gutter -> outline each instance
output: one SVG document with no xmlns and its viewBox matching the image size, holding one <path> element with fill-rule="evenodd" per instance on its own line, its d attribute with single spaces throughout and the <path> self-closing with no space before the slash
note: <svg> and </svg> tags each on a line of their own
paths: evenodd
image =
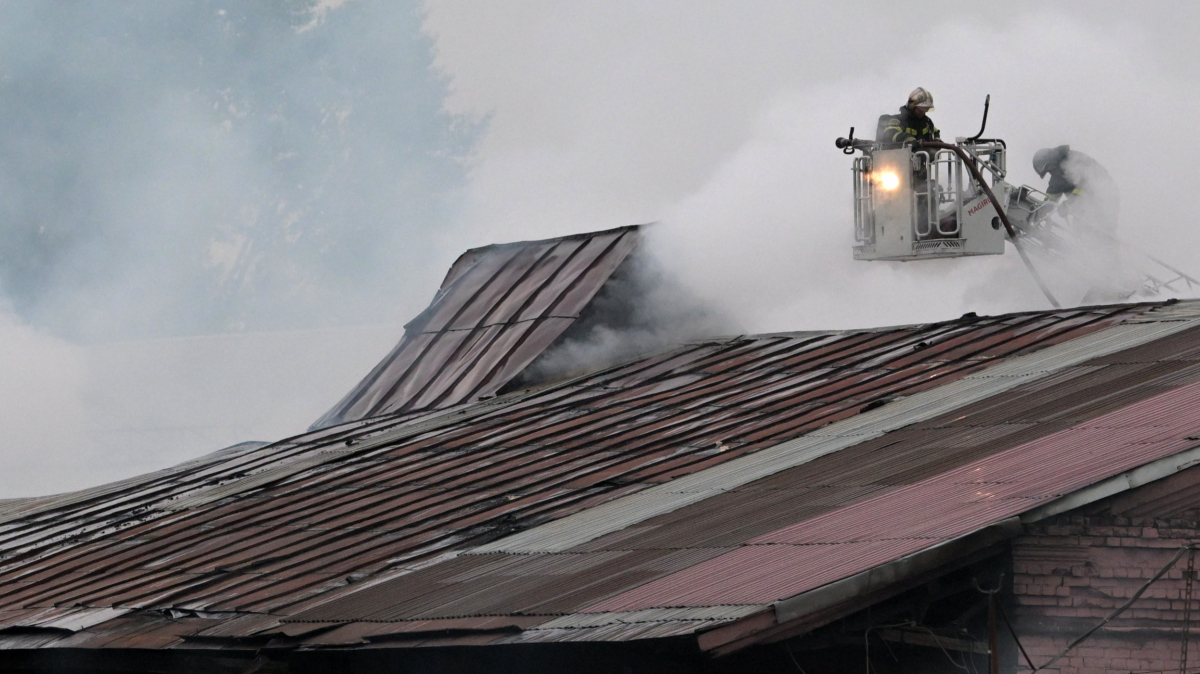
<svg viewBox="0 0 1200 674">
<path fill-rule="evenodd" d="M 971 554 L 1024 533 L 1020 518 L 1012 517 L 965 535 L 938 544 L 926 549 L 792 597 L 778 601 L 773 604 L 777 624 L 798 619 L 812 613 L 838 605 L 859 596 L 878 591 L 946 565 Z"/>
<path fill-rule="evenodd" d="M 1154 461 L 1076 491 L 1020 515 L 1021 523 L 1031 523 L 1075 509 L 1170 476 L 1176 473 L 1200 464 L 1200 445 L 1177 454 Z"/>
</svg>

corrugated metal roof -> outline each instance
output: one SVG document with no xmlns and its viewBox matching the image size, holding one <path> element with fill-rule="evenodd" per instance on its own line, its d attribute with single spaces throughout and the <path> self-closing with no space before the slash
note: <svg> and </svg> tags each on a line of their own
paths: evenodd
<svg viewBox="0 0 1200 674">
<path fill-rule="evenodd" d="M 1192 325 L 1174 322 L 1118 326 L 1017 358 L 933 389 L 922 391 L 878 409 L 841 420 L 779 445 L 605 504 L 478 548 L 475 552 L 553 552 L 571 548 L 610 532 L 616 531 L 789 468 L 803 464 L 861 442 L 999 394 L 1018 386 L 1031 377 L 1041 377 L 1070 368 L 1081 362 L 1127 349 L 1171 334 Z"/>
<path fill-rule="evenodd" d="M 1038 408 L 1043 421 L 979 426 L 976 420 L 994 404 L 990 397 L 854 447 L 734 488 L 561 553 L 468 555 L 449 564 L 472 564 L 472 557 L 497 565 L 522 564 L 523 560 L 612 554 L 615 550 L 674 556 L 682 550 L 737 548 L 588 606 L 562 619 L 567 624 L 586 624 L 587 612 L 610 613 L 721 605 L 762 605 L 837 580 L 1036 507 L 1043 501 L 1197 444 L 1185 438 L 1200 431 L 1200 384 L 1179 385 L 1181 372 L 1195 369 L 1200 363 L 1180 360 L 1166 366 L 1150 359 L 1162 346 L 1154 341 L 1120 359 L 1139 366 L 1077 364 L 1078 372 L 1063 372 L 1054 386 L 1026 376 L 1010 390 L 1013 410 Z M 1075 397 L 1063 393 L 1092 390 L 1094 398 L 1113 396 L 1123 401 L 1118 410 L 1101 415 L 1098 407 L 1084 424 L 1057 420 L 1065 410 L 1080 414 Z M 487 595 L 487 608 L 462 601 L 452 604 L 429 603 L 425 610 L 470 614 L 475 611 L 520 613 L 525 610 L 499 593 Z M 350 619 L 357 612 L 355 595 L 293 617 L 302 620 Z M 420 572 L 370 590 L 405 595 L 429 581 Z M 546 588 L 538 578 L 528 577 L 519 597 L 536 595 Z M 1193 328 L 1175 338 L 1179 345 L 1198 343 L 1200 332 Z M 473 577 L 482 588 L 489 585 L 487 573 Z M 775 540 L 798 532 L 808 538 Z"/>
<path fill-rule="evenodd" d="M 639 611 L 578 614 L 568 615 L 540 623 L 534 628 L 540 630 L 589 628 L 620 624 L 629 625 L 633 624 L 681 621 L 728 621 L 757 613 L 765 609 L 767 605 L 718 605 L 654 609 Z"/>
<path fill-rule="evenodd" d="M 589 607 L 583 611 L 635 611 L 664 606 L 767 603 L 782 600 L 1030 510 L 1041 503 L 1154 460 L 1200 445 L 1188 437 L 1200 431 L 1200 385 L 1193 384 L 1146 399 L 1079 425 L 870 498 L 748 540 L 735 550 Z"/>
<path fill-rule="evenodd" d="M 334 407 L 313 425 L 317 429 L 363 418 L 416 409 L 444 408 L 495 394 L 561 336 L 634 249 L 640 236 L 636 225 L 611 230 L 538 241 L 494 245 L 467 251 L 454 263 L 430 306 L 407 326 L 400 344 Z"/>
<path fill-rule="evenodd" d="M 433 413 L 377 418 L 308 434 L 264 447 L 241 448 L 138 479 L 24 506 L 0 521 L 0 629 L 29 616 L 23 612 L 63 606 L 128 612 L 71 636 L 72 644 L 158 648 L 189 639 L 238 639 L 285 629 L 314 644 L 354 644 L 428 624 L 434 632 L 456 620 L 472 644 L 525 639 L 617 639 L 685 633 L 738 618 L 722 609 L 701 605 L 694 617 L 537 630 L 539 624 L 595 609 L 604 602 L 733 553 L 752 538 L 880 496 L 897 487 L 866 472 L 845 485 L 835 468 L 868 468 L 861 446 L 892 457 L 915 482 L 1063 429 L 1063 419 L 991 425 L 979 434 L 955 427 L 955 416 L 984 413 L 995 390 L 968 404 L 909 406 L 905 402 L 959 381 L 964 396 L 997 378 L 1020 380 L 1005 396 L 1074 362 L 1085 370 L 1056 384 L 1084 392 L 1091 376 L 1112 392 L 1143 390 L 1115 400 L 1124 406 L 1186 385 L 1189 360 L 1157 361 L 1114 372 L 1087 359 L 1150 340 L 1145 349 L 1173 339 L 1177 354 L 1200 339 L 1188 323 L 1168 317 L 1129 328 L 1124 321 L 1149 314 L 1154 304 L 1019 314 L 877 330 L 745 337 L 696 343 L 549 387 Z M 564 553 L 460 555 L 502 535 L 590 509 L 666 482 L 709 497 L 611 531 Z M 681 480 L 766 451 L 857 416 L 891 431 L 819 436 L 821 442 L 853 438 L 840 452 L 711 485 L 712 474 L 691 483 Z M 770 530 L 743 526 L 726 515 L 734 511 L 769 514 Z M 1057 359 L 1033 359 L 1013 369 L 1011 361 L 1057 345 L 1069 345 Z M 322 624 L 358 622 L 309 634 L 291 623 Z M 912 445 L 927 440 L 947 446 L 923 458 Z M 1066 417 L 1076 419 L 1105 410 L 1076 405 Z M 1055 385 L 1023 393 L 1055 399 Z M 926 432 L 892 443 L 889 434 Z M 902 428 L 886 423 L 893 411 L 903 419 Z M 823 482 L 803 482 L 809 474 L 831 476 Z M 883 398 L 896 400 L 863 413 Z M 421 643 L 449 643 L 444 635 Z M 1140 363 L 1135 352 L 1121 362 Z"/>
</svg>

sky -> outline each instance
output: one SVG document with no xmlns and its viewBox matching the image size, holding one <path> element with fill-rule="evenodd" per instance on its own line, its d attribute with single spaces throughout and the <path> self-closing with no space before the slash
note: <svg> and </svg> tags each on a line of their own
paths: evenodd
<svg viewBox="0 0 1200 674">
<path fill-rule="evenodd" d="M 987 134 L 1008 141 L 1010 182 L 1043 186 L 1028 164 L 1039 147 L 1068 144 L 1100 160 L 1121 187 L 1121 237 L 1188 270 L 1200 271 L 1200 234 L 1187 182 L 1196 173 L 1200 6 L 1175 2 L 844 3 L 678 0 L 595 3 L 347 0 L 0 2 L 0 345 L 0 414 L 9 429 L 1 443 L 0 498 L 58 492 L 159 468 L 244 440 L 272 440 L 300 432 L 343 395 L 400 338 L 402 323 L 425 307 L 454 258 L 468 247 L 649 222 L 651 248 L 669 274 L 729 319 L 729 331 L 762 332 L 897 324 L 1048 307 L 1015 255 L 915 263 L 864 263 L 851 260 L 850 160 L 832 146 L 851 126 L 868 135 L 880 113 L 894 111 L 916 85 L 932 90 L 937 107 L 931 115 L 948 139 L 977 132 L 985 95 L 993 96 Z"/>
</svg>

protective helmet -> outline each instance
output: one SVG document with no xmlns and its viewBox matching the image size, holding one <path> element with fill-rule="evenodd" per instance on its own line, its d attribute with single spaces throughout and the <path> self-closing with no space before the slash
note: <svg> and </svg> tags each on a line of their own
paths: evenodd
<svg viewBox="0 0 1200 674">
<path fill-rule="evenodd" d="M 1064 145 L 1053 148 L 1044 148 L 1037 151 L 1033 158 L 1033 168 L 1038 174 L 1040 178 L 1045 177 L 1046 173 L 1059 164 L 1065 159 L 1070 150 L 1069 145 Z"/>
<path fill-rule="evenodd" d="M 918 87 L 911 92 L 908 98 L 908 107 L 913 108 L 921 108 L 931 112 L 935 109 L 932 94 L 922 87 Z"/>
</svg>

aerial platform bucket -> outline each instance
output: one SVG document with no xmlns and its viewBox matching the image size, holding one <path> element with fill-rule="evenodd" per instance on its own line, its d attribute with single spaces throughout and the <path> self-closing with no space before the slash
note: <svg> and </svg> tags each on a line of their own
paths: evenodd
<svg viewBox="0 0 1200 674">
<path fill-rule="evenodd" d="M 914 150 L 909 146 L 886 148 L 860 141 L 856 144 L 863 153 L 853 164 L 855 232 L 854 259 L 904 261 L 937 258 L 1003 254 L 1006 235 L 986 193 L 972 178 L 959 155 L 950 149 Z M 998 143 L 968 146 L 968 152 L 980 167 L 992 171 L 994 195 L 1003 202 L 1008 199 L 1007 184 L 1003 182 L 1003 146 Z"/>
</svg>

